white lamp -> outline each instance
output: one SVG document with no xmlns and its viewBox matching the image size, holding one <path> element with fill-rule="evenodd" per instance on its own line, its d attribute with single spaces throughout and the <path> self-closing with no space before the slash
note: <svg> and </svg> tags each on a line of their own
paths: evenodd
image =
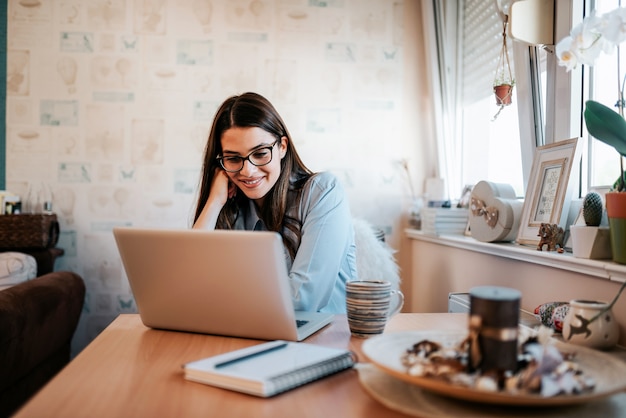
<svg viewBox="0 0 626 418">
<path fill-rule="evenodd" d="M 511 37 L 518 41 L 521 41 L 533 45 L 554 45 L 553 29 L 554 11 L 554 0 L 520 0 L 510 5 L 510 17 L 509 27 Z"/>
</svg>

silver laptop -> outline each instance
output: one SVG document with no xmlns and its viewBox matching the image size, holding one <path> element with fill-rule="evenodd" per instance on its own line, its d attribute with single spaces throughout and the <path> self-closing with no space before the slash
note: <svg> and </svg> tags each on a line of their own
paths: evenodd
<svg viewBox="0 0 626 418">
<path fill-rule="evenodd" d="M 210 231 L 170 229 L 149 229 L 130 227 L 120 227 L 112 229 L 142 322 L 152 328 L 269 340 L 278 339 L 300 341 L 331 322 L 333 315 L 328 313 L 294 311 L 282 240 L 278 233 L 263 231 Z"/>
</svg>

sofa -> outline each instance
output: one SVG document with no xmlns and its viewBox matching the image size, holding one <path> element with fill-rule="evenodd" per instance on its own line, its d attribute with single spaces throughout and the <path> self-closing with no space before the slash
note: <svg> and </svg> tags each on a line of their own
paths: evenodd
<svg viewBox="0 0 626 418">
<path fill-rule="evenodd" d="M 66 271 L 50 272 L 43 268 L 44 273 L 35 278 L 22 282 L 0 292 L 0 417 L 10 416 L 69 362 L 71 354 L 71 341 L 75 331 L 83 308 L 85 293 L 85 285 L 83 279 L 75 273 Z"/>
</svg>

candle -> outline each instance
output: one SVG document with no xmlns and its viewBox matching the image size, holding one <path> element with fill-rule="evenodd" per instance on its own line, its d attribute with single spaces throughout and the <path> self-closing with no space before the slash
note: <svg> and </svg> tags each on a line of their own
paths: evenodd
<svg viewBox="0 0 626 418">
<path fill-rule="evenodd" d="M 470 289 L 470 305 L 469 328 L 470 339 L 469 348 L 469 371 L 480 370 L 484 373 L 490 371 L 502 372 L 507 371 L 515 371 L 517 367 L 517 356 L 518 352 L 517 341 L 521 293 L 517 290 L 505 287 L 489 286 L 481 286 Z"/>
</svg>

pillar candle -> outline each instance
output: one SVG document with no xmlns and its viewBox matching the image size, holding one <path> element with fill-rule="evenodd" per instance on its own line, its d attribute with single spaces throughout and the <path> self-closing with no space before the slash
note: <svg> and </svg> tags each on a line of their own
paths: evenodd
<svg viewBox="0 0 626 418">
<path fill-rule="evenodd" d="M 491 371 L 501 372 L 508 371 L 515 371 L 517 367 L 517 339 L 521 293 L 517 290 L 505 287 L 489 286 L 481 286 L 470 289 L 470 305 L 469 328 L 470 338 L 468 364 L 470 371 L 479 370 L 484 373 Z"/>
</svg>

